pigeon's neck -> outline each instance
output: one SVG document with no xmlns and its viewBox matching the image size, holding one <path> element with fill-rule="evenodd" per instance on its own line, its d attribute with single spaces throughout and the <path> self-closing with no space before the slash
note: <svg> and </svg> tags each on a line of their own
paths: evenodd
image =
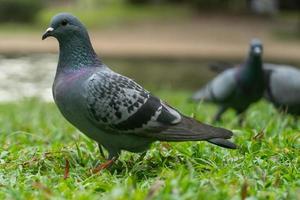
<svg viewBox="0 0 300 200">
<path fill-rule="evenodd" d="M 250 55 L 241 69 L 240 76 L 241 79 L 247 82 L 248 81 L 250 82 L 255 81 L 261 81 L 263 78 L 262 60 L 261 56 L 252 56 Z"/>
<path fill-rule="evenodd" d="M 102 65 L 101 61 L 97 56 L 92 46 L 89 38 L 88 35 L 86 36 L 69 35 L 69 37 L 62 39 L 64 40 L 59 40 L 59 53 L 58 70 L 66 70 L 79 69 L 89 67 L 93 67 L 100 66 Z"/>
</svg>

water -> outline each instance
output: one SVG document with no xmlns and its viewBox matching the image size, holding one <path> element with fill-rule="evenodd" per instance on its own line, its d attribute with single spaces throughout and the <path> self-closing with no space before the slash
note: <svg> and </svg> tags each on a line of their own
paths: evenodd
<svg viewBox="0 0 300 200">
<path fill-rule="evenodd" d="M 152 59 L 135 59 L 113 58 L 105 58 L 103 61 L 115 71 L 133 79 L 150 91 L 162 89 L 177 90 L 188 90 L 193 91 L 199 88 L 216 75 L 208 66 L 211 61 L 199 60 L 180 60 Z M 58 59 L 56 54 L 34 54 L 36 55 L 18 56 L 0 56 L 0 101 L 15 101 L 24 98 L 37 97 L 47 101 L 53 101 L 51 88 L 55 73 Z M 233 61 L 236 63 L 239 61 Z"/>
<path fill-rule="evenodd" d="M 208 63 L 206 62 L 179 60 L 153 60 L 141 59 L 137 60 L 129 59 L 116 59 L 108 58 L 103 61 L 114 70 L 135 80 L 149 90 L 165 88 L 172 90 L 184 89 L 193 90 L 198 88 L 215 75 L 215 74 L 208 69 Z M 38 97 L 46 101 L 53 101 L 51 89 L 56 69 L 57 61 L 57 55 L 47 54 L 35 55 L 12 57 L 8 57 L 0 56 L 0 101 L 14 101 L 25 97 Z"/>
<path fill-rule="evenodd" d="M 51 84 L 53 80 L 55 73 L 55 69 L 57 57 L 53 55 L 33 55 L 27 56 L 14 58 L 10 58 L 0 57 L 0 101 L 11 101 L 26 97 L 39 97 L 43 99 L 48 101 L 52 101 L 51 90 Z"/>
</svg>

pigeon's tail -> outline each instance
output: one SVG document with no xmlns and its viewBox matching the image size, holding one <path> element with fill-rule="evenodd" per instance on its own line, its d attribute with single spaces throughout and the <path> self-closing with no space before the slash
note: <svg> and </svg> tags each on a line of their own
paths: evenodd
<svg viewBox="0 0 300 200">
<path fill-rule="evenodd" d="M 196 141 L 205 140 L 213 144 L 223 147 L 233 149 L 237 148 L 236 145 L 228 140 L 232 137 L 233 133 L 231 131 L 221 128 L 215 127 L 199 122 L 192 118 L 184 116 L 181 117 L 183 118 L 181 122 L 171 127 L 159 134 L 159 140 L 168 141 Z"/>
<path fill-rule="evenodd" d="M 189 101 L 210 101 L 214 100 L 214 97 L 212 91 L 211 93 L 211 88 L 210 84 L 209 84 L 205 86 L 201 89 L 196 92 L 190 97 Z"/>
<path fill-rule="evenodd" d="M 231 142 L 226 139 L 220 138 L 213 138 L 215 139 L 211 139 L 207 141 L 209 142 L 216 145 L 226 148 L 232 149 L 236 149 L 238 147 L 233 143 Z"/>
</svg>

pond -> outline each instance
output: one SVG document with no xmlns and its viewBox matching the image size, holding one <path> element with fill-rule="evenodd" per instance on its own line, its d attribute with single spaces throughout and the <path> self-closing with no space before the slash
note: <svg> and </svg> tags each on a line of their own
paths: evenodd
<svg viewBox="0 0 300 200">
<path fill-rule="evenodd" d="M 150 90 L 162 89 L 179 90 L 177 89 L 188 90 L 193 90 L 198 88 L 215 75 L 208 67 L 209 62 L 196 60 L 168 60 L 158 59 L 154 60 L 140 59 L 124 59 L 108 58 L 103 61 L 115 71 L 131 78 Z M 47 101 L 52 101 L 52 94 L 51 89 L 57 64 L 57 55 L 49 54 L 34 54 L 36 55 L 18 56 L 0 56 L 0 101 L 11 101 L 26 97 L 39 97 Z"/>
</svg>

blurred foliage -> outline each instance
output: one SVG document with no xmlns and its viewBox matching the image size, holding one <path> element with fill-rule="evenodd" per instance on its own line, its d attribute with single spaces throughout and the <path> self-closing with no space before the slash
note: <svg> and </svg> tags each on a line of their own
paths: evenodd
<svg viewBox="0 0 300 200">
<path fill-rule="evenodd" d="M 17 22 L 30 22 L 34 21 L 35 18 L 38 13 L 43 7 L 43 2 L 39 0 L 0 0 L 0 22 L 12 22 L 10 21 Z"/>
<path fill-rule="evenodd" d="M 249 9 L 250 4 L 252 0 L 125 0 L 129 3 L 134 4 L 157 4 L 172 3 L 179 4 L 177 3 L 189 5 L 192 7 L 202 11 L 207 9 L 212 10 L 217 10 L 224 9 L 230 11 L 248 11 Z M 277 0 L 280 9 L 289 10 L 298 10 L 300 9 L 300 5 L 299 0 Z M 262 5 L 264 4 L 262 1 Z"/>
<path fill-rule="evenodd" d="M 216 9 L 214 10 L 223 9 L 234 10 L 241 9 L 245 10 L 246 9 L 247 1 L 245 0 L 127 0 L 127 2 L 134 4 L 154 4 L 173 3 L 177 3 L 189 5 L 193 7 L 194 8 L 203 10 L 204 9 Z"/>
<path fill-rule="evenodd" d="M 210 8 L 223 7 L 227 6 L 230 2 L 232 0 L 190 0 L 192 4 L 197 6 L 199 8 Z"/>
<path fill-rule="evenodd" d="M 78 4 L 69 6 L 50 7 L 42 11 L 37 18 L 36 23 L 40 25 L 48 24 L 53 15 L 62 12 L 67 12 L 71 13 L 75 15 L 82 20 L 85 25 L 90 28 L 101 28 L 101 27 L 121 25 L 142 21 L 168 20 L 176 21 L 178 19 L 183 19 L 191 15 L 191 11 L 186 7 L 173 6 L 163 5 L 158 6 L 152 5 L 144 5 L 136 6 L 123 3 L 119 1 L 120 2 L 110 3 L 92 4 L 88 6 L 87 4 Z"/>
<path fill-rule="evenodd" d="M 300 8 L 300 1 L 298 0 L 281 0 L 280 2 L 279 0 L 279 5 L 281 9 L 288 10 L 299 10 Z"/>
<path fill-rule="evenodd" d="M 188 0 L 195 6 L 199 9 L 219 9 L 236 10 L 246 10 L 247 6 L 247 1 L 235 0 Z"/>
</svg>

